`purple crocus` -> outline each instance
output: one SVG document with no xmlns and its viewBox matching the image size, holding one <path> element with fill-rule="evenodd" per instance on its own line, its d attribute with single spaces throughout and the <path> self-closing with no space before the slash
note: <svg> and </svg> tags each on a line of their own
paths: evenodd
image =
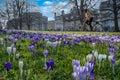
<svg viewBox="0 0 120 80">
<path fill-rule="evenodd" d="M 108 48 L 109 53 L 110 52 L 114 52 L 114 48 Z"/>
<path fill-rule="evenodd" d="M 113 59 L 115 58 L 111 59 L 111 63 L 114 64 L 115 63 L 115 59 Z"/>
<path fill-rule="evenodd" d="M 37 54 L 37 53 L 34 49 L 33 54 L 35 57 Z"/>
<path fill-rule="evenodd" d="M 50 52 L 48 50 L 44 50 L 43 52 L 44 56 L 48 56 L 46 55 Z"/>
<path fill-rule="evenodd" d="M 18 45 L 18 50 L 20 50 L 21 46 L 22 45 Z"/>
<path fill-rule="evenodd" d="M 43 44 L 41 44 L 41 48 L 43 48 L 44 50 L 45 45 Z"/>
<path fill-rule="evenodd" d="M 90 75 L 88 79 L 89 80 L 94 80 L 94 71 L 93 69 L 90 73 Z"/>
<path fill-rule="evenodd" d="M 8 72 L 9 70 L 12 66 L 12 63 L 10 62 L 5 62 L 4 67 L 5 67 Z"/>
<path fill-rule="evenodd" d="M 45 64 L 44 70 L 53 69 L 54 65 L 54 60 L 52 59 L 48 59 Z"/>
<path fill-rule="evenodd" d="M 69 44 L 71 42 L 69 40 L 65 40 L 64 43 L 65 44 Z"/>
<path fill-rule="evenodd" d="M 30 51 L 34 49 L 34 45 L 29 45 L 28 48 Z"/>
</svg>

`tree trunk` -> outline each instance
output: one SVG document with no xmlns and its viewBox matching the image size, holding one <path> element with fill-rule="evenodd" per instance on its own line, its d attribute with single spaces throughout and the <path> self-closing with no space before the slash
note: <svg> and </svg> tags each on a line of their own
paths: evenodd
<svg viewBox="0 0 120 80">
<path fill-rule="evenodd" d="M 115 30 L 114 31 L 118 32 L 119 31 L 118 20 L 118 16 L 117 5 L 117 1 L 115 0 L 113 0 L 113 4 L 114 14 L 114 22 Z"/>
<path fill-rule="evenodd" d="M 119 14 L 115 13 L 114 14 L 114 21 L 115 31 L 118 32 L 119 30 L 118 19 L 117 15 Z"/>
<path fill-rule="evenodd" d="M 21 31 L 22 29 L 22 16 L 19 12 L 19 25 Z"/>
</svg>

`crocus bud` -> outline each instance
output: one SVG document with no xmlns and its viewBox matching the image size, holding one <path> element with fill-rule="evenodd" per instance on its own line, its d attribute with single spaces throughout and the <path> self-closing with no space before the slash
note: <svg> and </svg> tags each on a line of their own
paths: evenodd
<svg viewBox="0 0 120 80">
<path fill-rule="evenodd" d="M 19 61 L 19 67 L 21 71 L 23 67 L 23 61 Z"/>
<path fill-rule="evenodd" d="M 46 55 L 50 52 L 48 50 L 44 50 L 43 52 L 44 56 L 48 56 Z"/>
<path fill-rule="evenodd" d="M 16 42 L 17 42 L 17 39 L 13 40 Z"/>
<path fill-rule="evenodd" d="M 79 79 L 77 73 L 75 72 L 73 72 L 72 75 L 75 80 L 78 80 Z"/>
<path fill-rule="evenodd" d="M 108 57 L 104 54 L 99 54 L 98 57 L 99 62 L 103 61 L 102 60 L 102 59 L 106 59 Z"/>
<path fill-rule="evenodd" d="M 106 59 L 107 57 L 107 55 L 105 54 L 103 54 L 103 59 Z"/>
<path fill-rule="evenodd" d="M 16 52 L 16 48 L 13 48 L 13 54 L 17 53 Z"/>
<path fill-rule="evenodd" d="M 88 61 L 91 61 L 93 56 L 92 54 L 88 54 L 86 57 L 87 62 Z"/>
<path fill-rule="evenodd" d="M 16 59 L 20 58 L 19 57 L 19 54 L 16 54 Z"/>
<path fill-rule="evenodd" d="M 111 61 L 114 57 L 115 56 L 110 56 L 112 55 L 108 56 L 108 59 L 111 63 Z"/>
<path fill-rule="evenodd" d="M 7 53 L 10 55 L 12 51 L 12 47 L 7 47 Z"/>
<path fill-rule="evenodd" d="M 92 45 L 94 48 L 96 44 L 94 43 L 92 43 Z"/>
<path fill-rule="evenodd" d="M 4 43 L 3 38 L 0 38 L 1 44 L 3 44 Z"/>
<path fill-rule="evenodd" d="M 98 58 L 98 51 L 96 50 L 93 54 L 96 59 Z"/>
</svg>

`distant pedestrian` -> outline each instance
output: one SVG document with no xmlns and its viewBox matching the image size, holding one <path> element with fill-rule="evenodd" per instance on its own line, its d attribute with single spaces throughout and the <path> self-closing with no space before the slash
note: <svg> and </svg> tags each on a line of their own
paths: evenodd
<svg viewBox="0 0 120 80">
<path fill-rule="evenodd" d="M 84 21 L 86 24 L 90 26 L 91 31 L 93 31 L 92 23 L 93 19 L 93 16 L 92 18 L 90 13 L 86 8 L 85 10 L 85 14 Z"/>
</svg>

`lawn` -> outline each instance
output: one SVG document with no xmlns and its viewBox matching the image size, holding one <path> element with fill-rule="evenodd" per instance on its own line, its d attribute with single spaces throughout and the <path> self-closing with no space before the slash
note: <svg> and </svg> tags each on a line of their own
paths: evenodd
<svg viewBox="0 0 120 80">
<path fill-rule="evenodd" d="M 55 31 L 57 32 L 51 31 L 36 31 L 38 32 L 32 31 L 11 31 L 6 33 L 5 30 L 4 32 L 0 32 L 0 80 L 2 79 L 9 80 L 89 80 L 119 80 L 120 76 L 120 53 L 120 33 L 112 32 L 82 32 L 63 32 Z"/>
</svg>

